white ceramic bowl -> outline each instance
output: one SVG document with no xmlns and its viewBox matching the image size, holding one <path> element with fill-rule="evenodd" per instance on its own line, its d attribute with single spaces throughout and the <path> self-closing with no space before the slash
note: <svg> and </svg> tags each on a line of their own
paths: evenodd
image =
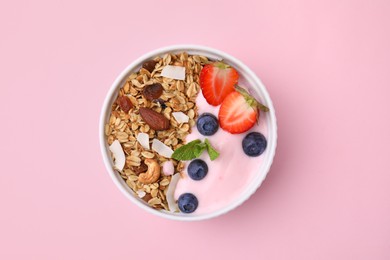
<svg viewBox="0 0 390 260">
<path fill-rule="evenodd" d="M 273 160 L 276 148 L 277 140 L 277 127 L 274 109 L 272 102 L 266 89 L 260 80 L 247 66 L 237 59 L 223 52 L 209 47 L 193 45 L 174 45 L 155 50 L 148 53 L 137 59 L 121 72 L 112 85 L 105 99 L 101 113 L 99 127 L 99 136 L 102 155 L 107 170 L 116 185 L 128 199 L 143 209 L 149 212 L 162 217 L 174 220 L 191 221 L 209 219 L 228 212 L 240 205 L 254 193 L 264 180 L 269 170 Z M 110 117 L 111 107 L 117 96 L 118 92 L 130 74 L 139 70 L 143 62 L 151 59 L 157 56 L 161 56 L 166 53 L 171 52 L 175 53 L 184 51 L 190 54 L 202 55 L 215 60 L 220 60 L 222 59 L 236 69 L 240 75 L 240 83 L 242 82 L 249 88 L 251 92 L 256 98 L 270 109 L 269 113 L 264 113 L 268 131 L 267 148 L 262 156 L 264 156 L 263 162 L 260 166 L 256 177 L 243 193 L 234 201 L 226 207 L 214 212 L 202 215 L 195 215 L 179 213 L 172 213 L 153 209 L 133 192 L 117 172 L 113 168 L 113 164 L 107 142 L 104 132 L 104 128 Z"/>
</svg>

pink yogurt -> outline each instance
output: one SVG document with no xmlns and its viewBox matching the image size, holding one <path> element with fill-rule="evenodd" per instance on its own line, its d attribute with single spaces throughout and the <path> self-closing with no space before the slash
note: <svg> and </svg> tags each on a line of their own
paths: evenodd
<svg viewBox="0 0 390 260">
<path fill-rule="evenodd" d="M 243 152 L 242 145 L 242 141 L 246 134 L 250 132 L 261 132 L 267 139 L 267 126 L 262 118 L 263 114 L 260 111 L 259 125 L 256 125 L 246 133 L 240 134 L 231 134 L 220 128 L 215 135 L 207 137 L 212 145 L 221 155 L 215 160 L 211 161 L 206 151 L 199 157 L 206 162 L 209 170 L 207 176 L 203 179 L 199 181 L 192 180 L 188 175 L 187 171 L 188 161 L 184 171 L 184 177 L 179 180 L 176 187 L 174 196 L 176 200 L 182 193 L 192 193 L 198 198 L 199 206 L 193 215 L 211 213 L 227 206 L 240 197 L 240 196 L 257 174 L 263 159 L 263 155 L 256 157 L 249 157 Z M 219 107 L 210 106 L 200 92 L 196 101 L 199 115 L 206 112 L 214 114 L 217 118 Z M 196 125 L 186 139 L 187 143 L 196 139 L 204 140 L 206 137 L 198 132 Z"/>
</svg>

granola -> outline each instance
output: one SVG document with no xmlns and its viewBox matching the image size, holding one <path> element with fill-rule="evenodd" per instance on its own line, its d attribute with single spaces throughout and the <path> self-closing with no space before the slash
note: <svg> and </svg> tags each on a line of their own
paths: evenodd
<svg viewBox="0 0 390 260">
<path fill-rule="evenodd" d="M 209 62 L 207 57 L 188 54 L 184 52 L 175 54 L 170 52 L 162 57 L 156 57 L 152 60 L 145 62 L 138 72 L 131 73 L 119 91 L 117 101 L 112 106 L 109 122 L 105 126 L 105 132 L 109 146 L 116 140 L 120 142 L 126 157 L 124 169 L 118 172 L 132 190 L 153 208 L 169 210 L 168 202 L 166 196 L 168 187 L 172 177 L 161 174 L 155 182 L 147 184 L 139 180 L 140 174 L 145 173 L 147 168 L 144 161 L 153 159 L 162 167 L 164 162 L 171 160 L 174 166 L 174 173 L 182 173 L 185 163 L 164 157 L 152 150 L 144 148 L 137 140 L 137 134 L 142 133 L 148 134 L 150 143 L 155 137 L 173 150 L 175 150 L 185 144 L 186 137 L 194 126 L 198 115 L 195 100 L 200 90 L 199 75 L 204 65 Z M 169 128 L 165 130 L 155 130 L 147 124 L 140 114 L 140 108 L 148 108 L 162 115 L 169 120 Z M 168 65 L 185 67 L 185 80 L 178 80 L 161 76 L 162 69 Z M 181 112 L 188 116 L 188 122 L 178 122 L 172 114 L 174 112 Z M 160 85 L 163 89 L 161 96 L 158 95 Z"/>
</svg>

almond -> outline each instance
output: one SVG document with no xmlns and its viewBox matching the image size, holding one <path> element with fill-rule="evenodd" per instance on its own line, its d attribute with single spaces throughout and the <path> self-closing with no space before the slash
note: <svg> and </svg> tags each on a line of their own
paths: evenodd
<svg viewBox="0 0 390 260">
<path fill-rule="evenodd" d="M 170 121 L 163 115 L 149 108 L 140 108 L 139 111 L 141 116 L 146 123 L 154 130 L 166 130 L 168 129 L 170 125 Z"/>
</svg>

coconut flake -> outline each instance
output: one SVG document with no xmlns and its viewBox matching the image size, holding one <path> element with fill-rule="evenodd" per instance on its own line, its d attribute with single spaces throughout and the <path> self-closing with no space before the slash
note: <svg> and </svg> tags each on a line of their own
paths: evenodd
<svg viewBox="0 0 390 260">
<path fill-rule="evenodd" d="M 163 174 L 167 176 L 173 175 L 174 173 L 174 166 L 172 161 L 171 160 L 164 162 L 162 165 Z"/>
<path fill-rule="evenodd" d="M 179 124 L 182 123 L 187 123 L 189 121 L 189 117 L 185 114 L 182 112 L 172 112 L 172 114 L 176 120 Z"/>
<path fill-rule="evenodd" d="M 185 67 L 179 66 L 174 66 L 168 65 L 164 67 L 161 73 L 161 76 L 168 78 L 170 78 L 180 80 L 184 80 L 185 78 Z"/>
<path fill-rule="evenodd" d="M 180 174 L 178 173 L 176 173 L 176 174 L 172 176 L 170 183 L 167 189 L 166 198 L 168 203 L 168 207 L 170 212 L 175 212 L 179 211 L 178 206 L 175 200 L 174 195 L 177 183 L 178 182 L 180 178 Z"/>
<path fill-rule="evenodd" d="M 167 158 L 171 158 L 172 155 L 174 151 L 168 146 L 163 143 L 157 139 L 153 139 L 152 145 L 152 149 L 162 156 L 166 157 Z"/>
<path fill-rule="evenodd" d="M 145 133 L 139 133 L 137 136 L 137 140 L 141 145 L 144 148 L 148 150 L 150 149 L 149 140 L 149 135 Z"/>
<path fill-rule="evenodd" d="M 117 170 L 122 171 L 125 165 L 125 155 L 121 145 L 119 141 L 117 140 L 115 140 L 109 147 L 109 148 L 113 155 L 114 161 L 114 166 Z"/>
<path fill-rule="evenodd" d="M 143 198 L 146 194 L 146 192 L 141 190 L 139 190 L 138 189 L 137 194 L 139 197 L 139 198 Z"/>
</svg>

